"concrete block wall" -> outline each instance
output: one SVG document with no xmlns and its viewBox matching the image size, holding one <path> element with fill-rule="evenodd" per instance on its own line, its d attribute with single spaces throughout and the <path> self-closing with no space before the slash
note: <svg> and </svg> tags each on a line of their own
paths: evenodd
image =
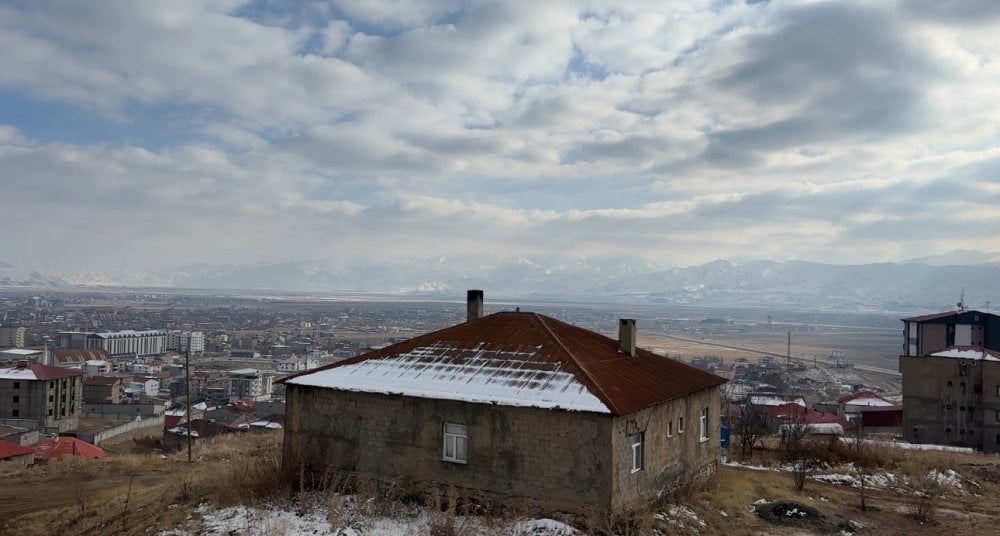
<svg viewBox="0 0 1000 536">
<path fill-rule="evenodd" d="M 913 442 L 967 446 L 987 452 L 1000 452 L 1000 412 L 1000 362 L 963 360 L 938 357 L 900 357 L 900 370 L 903 375 L 903 415 L 902 432 L 905 440 Z"/>
<path fill-rule="evenodd" d="M 719 432 L 721 400 L 719 387 L 715 387 L 678 399 L 662 403 L 628 416 L 616 417 L 614 424 L 612 440 L 614 457 L 612 473 L 614 504 L 616 510 L 650 502 L 676 489 L 686 481 L 714 473 L 721 456 Z M 643 469 L 632 472 L 632 436 L 638 432 L 644 432 Z M 708 407 L 708 438 L 702 442 L 700 436 L 700 410 Z M 679 431 L 678 417 L 684 417 L 684 431 Z M 672 423 L 672 434 L 668 436 L 668 423 Z"/>
<path fill-rule="evenodd" d="M 390 395 L 351 393 L 288 384 L 284 456 L 286 467 L 305 466 L 320 473 L 330 469 L 361 472 L 383 480 L 394 480 L 404 485 L 430 482 L 481 491 L 496 498 L 523 497 L 569 508 L 587 506 L 606 510 L 611 507 L 611 433 L 613 418 L 609 415 L 412 398 Z M 443 423 L 466 425 L 468 433 L 468 463 L 442 461 Z"/>
</svg>

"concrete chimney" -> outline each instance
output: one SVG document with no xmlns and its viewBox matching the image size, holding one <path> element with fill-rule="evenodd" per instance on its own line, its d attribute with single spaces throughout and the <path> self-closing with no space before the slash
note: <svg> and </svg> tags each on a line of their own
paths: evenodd
<svg viewBox="0 0 1000 536">
<path fill-rule="evenodd" d="M 637 335 L 635 319 L 623 319 L 619 319 L 619 350 L 632 358 L 636 355 L 636 343 Z"/>
<path fill-rule="evenodd" d="M 471 322 L 483 317 L 484 305 L 484 292 L 481 290 L 467 290 L 467 321 Z"/>
</svg>

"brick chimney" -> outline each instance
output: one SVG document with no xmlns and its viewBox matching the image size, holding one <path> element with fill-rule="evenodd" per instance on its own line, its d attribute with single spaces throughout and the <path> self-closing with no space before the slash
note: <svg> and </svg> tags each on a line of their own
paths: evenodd
<svg viewBox="0 0 1000 536">
<path fill-rule="evenodd" d="M 619 350 L 632 358 L 636 355 L 636 341 L 637 335 L 635 319 L 626 319 L 624 318 L 619 320 Z"/>
<path fill-rule="evenodd" d="M 471 322 L 483 317 L 484 305 L 484 294 L 483 290 L 467 290 L 467 321 Z"/>
</svg>

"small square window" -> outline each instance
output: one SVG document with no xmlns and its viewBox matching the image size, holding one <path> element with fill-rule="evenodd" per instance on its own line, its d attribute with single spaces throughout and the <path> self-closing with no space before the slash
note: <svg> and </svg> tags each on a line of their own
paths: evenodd
<svg viewBox="0 0 1000 536">
<path fill-rule="evenodd" d="M 684 431 L 684 417 L 682 416 L 678 418 L 678 424 L 677 428 L 678 433 L 683 433 Z"/>
<path fill-rule="evenodd" d="M 947 387 L 951 387 L 953 386 L 953 382 L 951 381 L 947 381 Z M 1000 388 L 998 388 L 998 394 L 1000 394 Z"/>
<path fill-rule="evenodd" d="M 443 445 L 442 460 L 458 463 L 467 463 L 467 427 L 464 425 L 445 423 L 443 429 Z"/>
<path fill-rule="evenodd" d="M 48 411 L 48 416 L 53 416 L 53 409 L 49 408 Z"/>
<path fill-rule="evenodd" d="M 951 434 L 952 430 L 950 427 L 946 427 L 945 429 L 945 433 L 947 434 Z"/>
<path fill-rule="evenodd" d="M 673 422 L 672 420 L 667 422 L 666 433 L 667 437 L 672 437 L 673 435 Z"/>
<path fill-rule="evenodd" d="M 13 409 L 11 412 L 12 417 L 18 417 L 19 415 L 19 410 L 17 409 Z"/>
<path fill-rule="evenodd" d="M 12 398 L 12 403 L 19 403 L 19 396 L 15 395 Z"/>
<path fill-rule="evenodd" d="M 13 384 L 12 388 L 15 389 L 19 389 L 20 387 L 20 382 L 16 382 L 16 380 Z M 998 386 L 998 396 L 1000 396 L 1000 386 Z"/>
<path fill-rule="evenodd" d="M 631 472 L 635 473 L 642 470 L 643 466 L 643 453 L 644 433 L 642 432 L 630 436 L 631 450 Z"/>
</svg>

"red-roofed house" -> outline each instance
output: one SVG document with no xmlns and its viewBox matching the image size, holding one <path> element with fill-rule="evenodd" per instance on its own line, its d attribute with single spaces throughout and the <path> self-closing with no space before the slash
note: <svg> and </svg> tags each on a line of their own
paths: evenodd
<svg viewBox="0 0 1000 536">
<path fill-rule="evenodd" d="M 6 462 L 21 465 L 30 465 L 34 463 L 34 451 L 30 448 L 6 441 L 0 440 L 0 463 Z"/>
<path fill-rule="evenodd" d="M 49 461 L 61 459 L 70 456 L 85 459 L 106 459 L 106 453 L 101 448 L 71 436 L 57 436 L 40 442 L 32 447 L 36 463 L 43 464 Z"/>
<path fill-rule="evenodd" d="M 82 372 L 60 367 L 19 362 L 15 364 L 0 365 L 0 417 L 5 418 L 35 420 L 39 429 L 60 432 L 75 429 L 79 424 L 79 417 L 82 407 Z"/>
<path fill-rule="evenodd" d="M 873 391 L 868 390 L 864 390 L 841 397 L 837 400 L 838 406 L 838 414 L 853 423 L 859 424 L 862 412 L 869 408 L 891 408 L 896 405 Z"/>
<path fill-rule="evenodd" d="M 854 428 L 854 424 L 834 414 L 817 411 L 796 403 L 789 403 L 775 406 L 764 406 L 763 410 L 772 418 L 777 429 L 783 425 L 793 423 L 803 423 L 811 426 L 813 433 L 828 435 L 841 435 L 847 430 Z"/>
<path fill-rule="evenodd" d="M 469 291 L 467 322 L 284 379 L 287 403 L 283 462 L 289 467 L 304 467 L 321 473 L 340 470 L 405 484 L 438 483 L 498 497 L 518 497 L 544 501 L 552 507 L 616 510 L 653 500 L 688 480 L 714 471 L 720 456 L 719 422 L 721 377 L 637 347 L 635 319 L 620 320 L 618 340 L 540 314 L 516 311 L 483 316 L 482 291 Z"/>
</svg>

